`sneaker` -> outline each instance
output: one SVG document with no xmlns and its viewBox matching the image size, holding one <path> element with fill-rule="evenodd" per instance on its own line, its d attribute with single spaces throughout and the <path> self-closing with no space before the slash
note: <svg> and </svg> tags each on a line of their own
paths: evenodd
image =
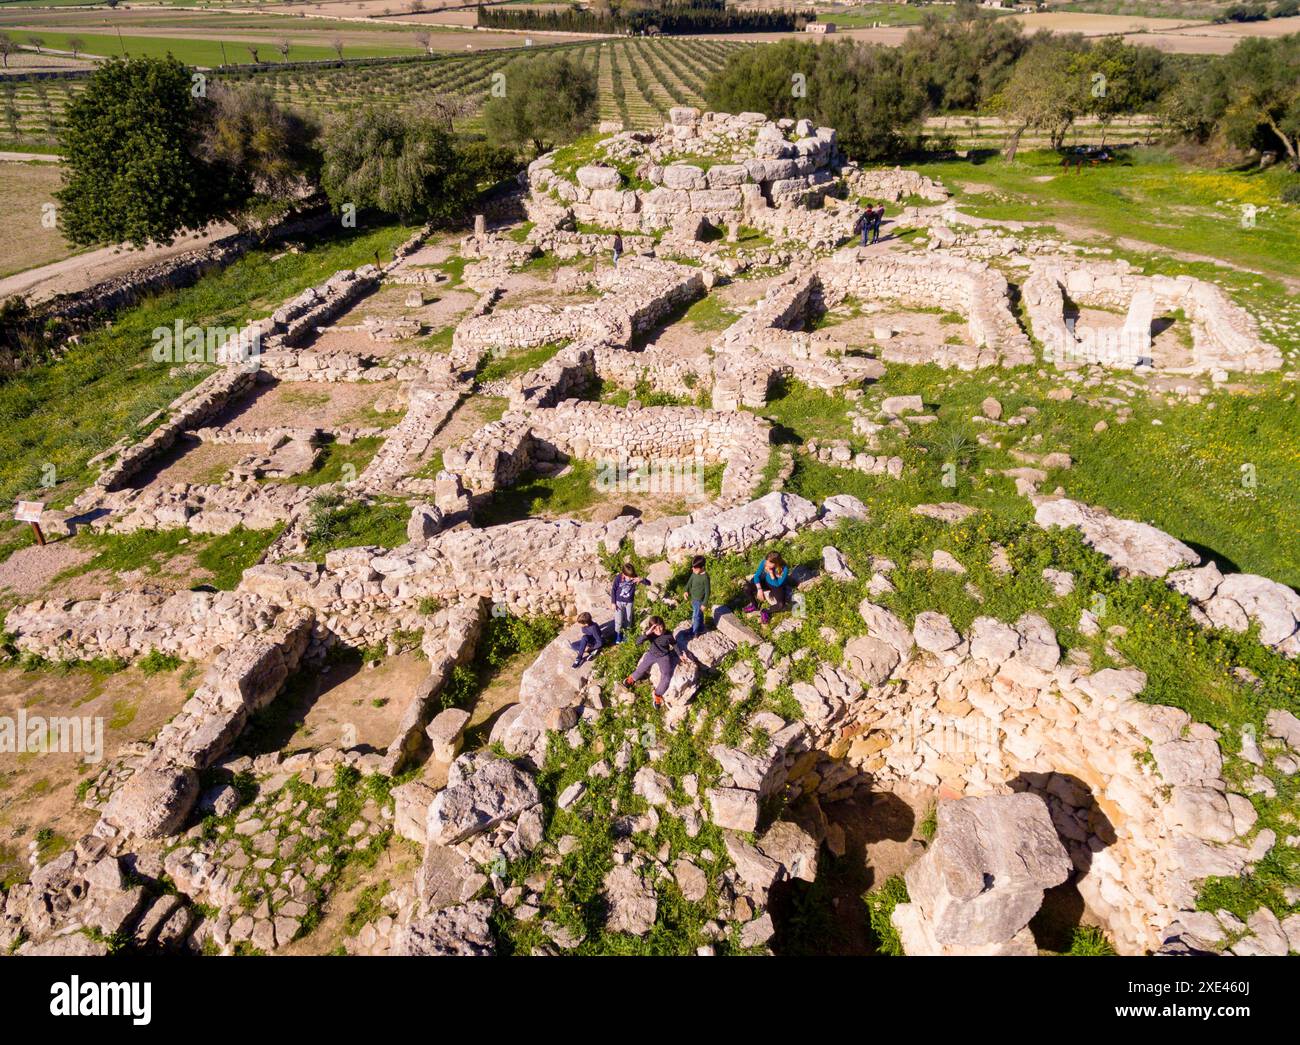
<svg viewBox="0 0 1300 1045">
<path fill-rule="evenodd" d="M 747 613 L 753 613 L 757 611 L 758 607 L 756 603 L 752 603 L 744 608 L 742 612 Z"/>
<path fill-rule="evenodd" d="M 573 662 L 572 667 L 575 669 L 581 667 L 584 662 L 582 658 L 580 657 Z"/>
<path fill-rule="evenodd" d="M 654 694 L 653 701 L 655 708 L 662 708 L 664 705 L 664 698 L 658 694 Z"/>
<path fill-rule="evenodd" d="M 631 675 L 624 679 L 623 685 L 629 688 L 635 688 L 636 682 Z"/>
<path fill-rule="evenodd" d="M 760 618 L 763 624 L 766 625 L 770 623 L 770 614 L 768 610 L 765 609 L 760 612 Z"/>
</svg>

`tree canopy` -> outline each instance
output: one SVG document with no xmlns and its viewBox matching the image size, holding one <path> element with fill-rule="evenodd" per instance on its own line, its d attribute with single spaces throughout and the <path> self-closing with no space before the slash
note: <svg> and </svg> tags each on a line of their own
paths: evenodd
<svg viewBox="0 0 1300 1045">
<path fill-rule="evenodd" d="M 503 92 L 489 98 L 483 113 L 484 126 L 490 139 L 523 152 L 530 146 L 536 155 L 578 137 L 594 124 L 597 113 L 597 80 L 593 71 L 566 54 L 518 58 L 504 69 Z"/>
<path fill-rule="evenodd" d="M 164 58 L 113 59 L 99 66 L 68 109 L 63 135 L 65 184 L 58 194 L 62 227 L 69 241 L 80 244 L 129 241 L 139 247 L 151 241 L 169 243 L 180 232 L 204 227 L 213 217 L 213 196 L 224 196 L 214 180 L 213 171 L 196 155 L 202 132 L 199 110 L 194 102 L 190 72 L 171 56 Z"/>
</svg>

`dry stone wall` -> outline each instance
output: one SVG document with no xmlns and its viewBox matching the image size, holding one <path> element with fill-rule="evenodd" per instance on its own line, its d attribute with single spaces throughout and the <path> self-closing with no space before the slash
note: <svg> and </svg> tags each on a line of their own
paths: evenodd
<svg viewBox="0 0 1300 1045">
<path fill-rule="evenodd" d="M 1203 372 L 1217 370 L 1264 371 L 1280 369 L 1283 360 L 1278 348 L 1261 340 L 1257 322 L 1214 284 L 1188 276 L 1142 276 L 1126 262 L 1105 262 L 1055 258 L 1036 261 L 1024 284 L 1023 297 L 1034 334 L 1054 361 L 1066 363 L 1083 361 L 1130 367 L 1150 358 L 1153 318 L 1166 311 L 1182 310 L 1191 323 L 1191 359 L 1187 365 L 1174 368 L 1181 372 Z M 1123 328 L 1113 333 L 1066 327 L 1066 301 L 1126 311 L 1129 315 Z"/>
</svg>

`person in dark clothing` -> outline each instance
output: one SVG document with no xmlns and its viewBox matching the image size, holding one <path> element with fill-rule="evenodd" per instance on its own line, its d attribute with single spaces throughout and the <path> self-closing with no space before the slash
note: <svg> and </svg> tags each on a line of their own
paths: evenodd
<svg viewBox="0 0 1300 1045">
<path fill-rule="evenodd" d="M 630 563 L 625 563 L 619 573 L 614 576 L 611 591 L 611 603 L 614 609 L 615 643 L 623 642 L 633 623 L 636 588 L 638 584 L 649 584 L 648 580 L 639 577 Z"/>
<path fill-rule="evenodd" d="M 874 214 L 873 208 L 868 208 L 859 217 L 854 227 L 854 231 L 860 233 L 861 239 L 861 246 L 868 246 L 868 239 Z"/>
<path fill-rule="evenodd" d="M 746 614 L 761 610 L 761 618 L 764 624 L 769 623 L 771 612 L 788 608 L 790 604 L 790 572 L 782 557 L 773 551 L 760 564 L 753 577 L 745 586 L 749 603 L 745 608 Z"/>
<path fill-rule="evenodd" d="M 654 689 L 654 707 L 663 707 L 663 697 L 669 687 L 677 663 L 678 655 L 675 637 L 667 629 L 661 617 L 653 616 L 647 620 L 646 633 L 637 641 L 637 645 L 648 644 L 646 652 L 642 655 L 634 672 L 623 681 L 626 686 L 632 687 L 647 677 L 655 667 L 659 668 L 659 680 Z"/>
<path fill-rule="evenodd" d="M 871 230 L 872 234 L 871 243 L 873 244 L 879 241 L 881 225 L 883 221 L 885 213 L 885 207 L 881 205 L 873 211 L 872 226 Z"/>
<path fill-rule="evenodd" d="M 616 268 L 624 248 L 624 245 L 620 234 L 616 233 L 614 236 L 612 251 L 613 255 L 613 263 Z"/>
<path fill-rule="evenodd" d="M 577 623 L 583 627 L 579 639 L 570 644 L 577 655 L 572 667 L 576 668 L 580 667 L 584 661 L 601 649 L 603 645 L 603 637 L 599 625 L 595 624 L 590 613 L 585 612 L 578 615 Z"/>
<path fill-rule="evenodd" d="M 692 606 L 691 628 L 693 637 L 700 635 L 704 629 L 704 612 L 711 595 L 710 579 L 706 569 L 706 561 L 704 556 L 696 556 L 692 562 L 691 573 L 686 582 L 686 590 Z"/>
</svg>

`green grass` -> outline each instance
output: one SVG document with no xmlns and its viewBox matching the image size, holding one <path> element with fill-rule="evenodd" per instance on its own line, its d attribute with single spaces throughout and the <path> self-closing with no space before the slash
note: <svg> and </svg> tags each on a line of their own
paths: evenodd
<svg viewBox="0 0 1300 1045">
<path fill-rule="evenodd" d="M 43 50 L 72 51 L 69 41 L 75 36 L 84 42 L 79 53 L 103 56 L 158 57 L 172 55 L 187 65 L 212 68 L 225 64 L 247 64 L 253 61 L 245 43 L 231 41 L 223 48 L 221 39 L 191 39 L 163 36 L 157 37 L 122 35 L 79 29 L 73 33 L 37 31 L 10 31 L 10 36 L 19 43 L 30 44 L 33 37 L 43 40 Z M 363 58 L 417 55 L 424 51 L 413 43 L 401 44 L 395 43 L 382 45 L 348 45 L 343 48 L 345 58 Z M 329 60 L 339 57 L 329 44 L 319 45 L 292 43 L 286 60 L 290 62 Z M 260 63 L 274 63 L 282 60 L 273 38 L 250 45 L 258 48 Z"/>
<path fill-rule="evenodd" d="M 896 875 L 887 879 L 879 888 L 868 893 L 863 898 L 868 908 L 870 924 L 877 952 L 884 955 L 899 956 L 904 954 L 898 934 L 892 923 L 892 913 L 898 905 L 909 901 L 906 885 L 901 875 Z"/>
<path fill-rule="evenodd" d="M 276 244 L 254 250 L 221 271 L 205 277 L 190 288 L 158 294 L 116 316 L 111 328 L 92 330 L 54 362 L 31 368 L 0 385 L 0 500 L 10 501 L 36 490 L 53 507 L 66 506 L 99 472 L 86 466 L 87 460 L 125 435 L 137 439 L 148 433 L 141 421 L 198 382 L 205 374 L 180 371 L 150 359 L 151 331 L 158 326 L 171 326 L 178 316 L 193 325 L 240 326 L 277 308 L 283 301 L 342 269 L 372 261 L 376 251 L 388 252 L 411 234 L 407 227 L 392 225 L 366 230 L 337 230 L 316 236 L 299 254 L 283 254 Z M 40 489 L 48 467 L 55 469 L 56 487 Z"/>
<path fill-rule="evenodd" d="M 406 528 L 411 509 L 402 501 L 383 499 L 370 503 L 358 500 L 346 502 L 338 495 L 325 495 L 317 498 L 309 513 L 307 553 L 312 560 L 323 561 L 326 552 L 346 547 L 375 546 L 390 548 L 406 543 Z"/>
<path fill-rule="evenodd" d="M 686 311 L 684 318 L 698 330 L 709 331 L 720 331 L 729 327 L 740 318 L 740 313 L 727 308 L 718 295 L 707 295 L 692 304 Z"/>
<path fill-rule="evenodd" d="M 598 501 L 601 495 L 596 487 L 595 462 L 587 460 L 573 460 L 566 474 L 558 477 L 528 477 L 514 486 L 495 491 L 487 505 L 477 512 L 479 524 L 489 526 L 535 516 L 561 516 L 580 512 Z"/>
<path fill-rule="evenodd" d="M 958 181 L 992 186 L 996 193 L 956 193 L 960 208 L 977 217 L 1085 225 L 1113 238 L 1134 238 L 1162 248 L 1211 257 L 1276 275 L 1295 276 L 1294 246 L 1300 236 L 1300 207 L 1280 203 L 1278 192 L 1289 177 L 1282 164 L 1268 169 L 1206 171 L 1190 168 L 1155 148 L 1139 148 L 1112 164 L 1067 175 L 1060 166 L 1060 156 L 1052 150 L 1021 152 L 1012 164 L 995 157 L 976 162 L 957 160 L 922 164 L 915 168 L 956 190 Z M 1241 206 L 1249 204 L 1269 210 L 1256 212 L 1254 228 L 1243 228 Z"/>
<path fill-rule="evenodd" d="M 315 466 L 308 472 L 271 481 L 304 486 L 317 486 L 339 482 L 350 482 L 358 478 L 382 446 L 385 439 L 376 436 L 360 438 L 346 444 L 335 441 L 326 443 Z"/>
<path fill-rule="evenodd" d="M 211 577 L 205 582 L 220 590 L 232 590 L 237 586 L 245 569 L 257 563 L 266 549 L 280 534 L 282 526 L 267 530 L 246 530 L 241 527 L 223 535 L 193 534 L 182 528 L 152 531 L 142 530 L 127 534 L 104 534 L 82 533 L 71 539 L 75 545 L 95 552 L 90 559 L 57 575 L 54 583 L 100 570 L 118 574 L 134 571 L 156 574 L 179 565 L 175 560 L 182 556 L 192 556 L 198 569 Z"/>
<path fill-rule="evenodd" d="M 557 344 L 546 344 L 517 353 L 497 355 L 489 359 L 478 371 L 477 377 L 480 382 L 498 381 L 526 373 L 548 362 L 564 346 Z"/>
</svg>

